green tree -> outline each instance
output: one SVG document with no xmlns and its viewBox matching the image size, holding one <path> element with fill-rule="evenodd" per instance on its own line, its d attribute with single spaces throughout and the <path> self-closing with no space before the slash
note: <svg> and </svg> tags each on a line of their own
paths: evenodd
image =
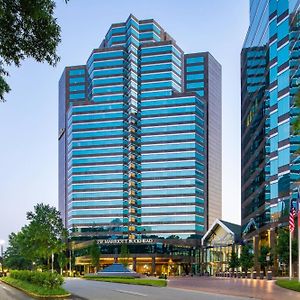
<svg viewBox="0 0 300 300">
<path fill-rule="evenodd" d="M 235 250 L 233 246 L 229 262 L 228 264 L 230 269 L 233 271 L 235 271 L 240 265 L 240 261 L 238 257 L 238 255 Z"/>
<path fill-rule="evenodd" d="M 287 229 L 280 229 L 278 232 L 276 245 L 275 250 L 276 253 L 278 257 L 280 263 L 284 263 L 285 265 L 289 265 L 289 230 Z M 292 256 L 293 262 L 296 262 L 298 253 L 298 249 L 297 240 L 293 238 L 292 245 Z"/>
<path fill-rule="evenodd" d="M 96 273 L 99 266 L 99 261 L 101 253 L 101 250 L 95 239 L 90 247 L 89 252 L 91 259 L 91 264 L 94 268 Z"/>
<path fill-rule="evenodd" d="M 4 66 L 16 65 L 18 68 L 26 57 L 31 57 L 39 62 L 46 62 L 53 66 L 55 66 L 59 60 L 57 53 L 57 47 L 60 41 L 60 28 L 56 21 L 54 14 L 55 5 L 55 1 L 51 0 L 0 0 L 0 89 L 0 101 L 4 101 L 4 94 L 9 92 L 10 88 L 6 81 L 6 77 L 9 75 Z"/>
<path fill-rule="evenodd" d="M 60 268 L 60 272 L 61 276 L 63 274 L 63 270 L 67 265 L 68 263 L 68 259 L 65 253 L 66 252 L 60 252 L 58 255 L 58 263 Z"/>
<path fill-rule="evenodd" d="M 128 266 L 128 262 L 130 254 L 128 247 L 126 244 L 122 244 L 121 248 L 120 257 L 120 262 L 126 267 Z"/>
<path fill-rule="evenodd" d="M 242 268 L 243 271 L 248 272 L 249 269 L 253 267 L 254 263 L 254 256 L 252 250 L 252 248 L 247 245 L 243 245 L 245 246 L 242 246 L 242 249 L 240 257 L 240 264 Z"/>
<path fill-rule="evenodd" d="M 292 127 L 295 135 L 299 135 L 300 131 L 300 114 L 298 114 L 296 118 L 292 124 Z M 296 108 L 300 109 L 300 87 L 299 90 L 295 97 L 295 101 L 294 104 Z"/>
<path fill-rule="evenodd" d="M 48 205 L 42 204 L 37 204 L 34 208 L 34 212 L 27 212 L 27 220 L 30 221 L 28 228 L 27 239 L 28 237 L 28 248 L 26 252 L 27 253 L 34 258 L 43 258 L 49 261 L 52 254 L 59 253 L 65 250 L 66 246 L 67 238 L 67 232 L 63 224 L 62 220 L 60 216 L 60 212 L 54 207 Z"/>
<path fill-rule="evenodd" d="M 260 264 L 261 270 L 263 270 L 265 272 L 266 267 L 272 266 L 273 264 L 273 254 L 270 247 L 266 246 L 261 246 L 260 250 L 260 254 L 259 255 L 258 260 Z"/>
<path fill-rule="evenodd" d="M 9 268 L 12 269 L 22 270 L 27 269 L 31 269 L 32 265 L 32 261 L 28 259 L 25 258 L 22 252 L 24 236 L 22 232 L 22 231 L 18 233 L 11 233 L 9 236 L 9 245 L 4 255 L 4 265 Z"/>
<path fill-rule="evenodd" d="M 11 266 L 17 262 L 15 261 L 36 263 L 40 266 L 45 264 L 49 269 L 50 257 L 53 255 L 65 251 L 67 239 L 67 232 L 63 225 L 60 215 L 56 208 L 43 204 L 37 204 L 34 208 L 34 212 L 27 212 L 27 219 L 30 223 L 23 227 L 19 233 L 10 235 L 9 246 L 6 252 L 6 261 Z"/>
</svg>

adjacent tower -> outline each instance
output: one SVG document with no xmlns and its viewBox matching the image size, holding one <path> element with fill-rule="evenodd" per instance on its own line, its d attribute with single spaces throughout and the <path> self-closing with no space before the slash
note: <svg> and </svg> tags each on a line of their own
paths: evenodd
<svg viewBox="0 0 300 300">
<path fill-rule="evenodd" d="M 242 95 L 241 106 L 242 162 L 242 219 L 243 239 L 253 242 L 257 252 L 259 245 L 274 245 L 276 231 L 278 227 L 287 225 L 290 206 L 290 199 L 297 197 L 295 184 L 299 179 L 299 166 L 297 150 L 300 145 L 299 136 L 294 135 L 291 124 L 299 111 L 294 105 L 295 95 L 299 91 L 300 63 L 300 1 L 290 0 L 251 0 L 250 5 L 250 26 L 246 37 L 241 55 L 241 79 Z"/>
<path fill-rule="evenodd" d="M 221 217 L 221 66 L 209 53 L 185 54 L 172 38 L 153 20 L 138 20 L 131 14 L 125 23 L 112 24 L 99 48 L 93 50 L 85 65 L 74 66 L 65 68 L 59 84 L 59 208 L 68 229 L 72 231 L 74 238 L 83 239 L 94 237 L 110 239 L 121 238 L 135 239 L 146 238 L 188 238 L 202 236 L 214 219 Z"/>
</svg>

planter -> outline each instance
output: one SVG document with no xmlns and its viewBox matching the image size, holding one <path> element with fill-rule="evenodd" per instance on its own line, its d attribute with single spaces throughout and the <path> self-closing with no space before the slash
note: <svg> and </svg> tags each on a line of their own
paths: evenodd
<svg viewBox="0 0 300 300">
<path fill-rule="evenodd" d="M 252 275 L 252 279 L 257 279 L 257 272 L 255 271 L 253 271 Z"/>
<path fill-rule="evenodd" d="M 246 276 L 245 272 L 242 272 L 242 278 L 245 278 Z"/>
<path fill-rule="evenodd" d="M 239 278 L 241 278 L 241 273 L 239 271 L 237 274 L 238 279 Z"/>
<path fill-rule="evenodd" d="M 272 280 L 272 271 L 268 271 L 267 274 L 267 280 Z"/>
<path fill-rule="evenodd" d="M 251 273 L 247 273 L 247 278 L 250 279 L 251 279 Z"/>
<path fill-rule="evenodd" d="M 260 279 L 264 279 L 264 272 L 262 271 L 260 271 L 260 276 L 259 274 L 260 278 Z"/>
</svg>

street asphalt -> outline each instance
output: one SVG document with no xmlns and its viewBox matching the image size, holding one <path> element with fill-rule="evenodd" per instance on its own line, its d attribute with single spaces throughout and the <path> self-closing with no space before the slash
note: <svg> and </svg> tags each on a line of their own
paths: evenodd
<svg viewBox="0 0 300 300">
<path fill-rule="evenodd" d="M 220 295 L 212 293 L 208 293 L 197 291 L 189 291 L 181 289 L 167 287 L 163 288 L 146 286 L 141 286 L 122 284 L 103 282 L 90 281 L 74 278 L 76 279 L 67 279 L 64 286 L 70 292 L 83 298 L 80 299 L 95 300 L 141 300 L 145 299 L 158 300 L 249 300 L 254 298 L 247 298 L 234 296 Z"/>
<path fill-rule="evenodd" d="M 25 294 L 1 282 L 0 283 L 0 299 L 3 300 L 26 300 L 33 299 L 31 298 Z"/>
</svg>

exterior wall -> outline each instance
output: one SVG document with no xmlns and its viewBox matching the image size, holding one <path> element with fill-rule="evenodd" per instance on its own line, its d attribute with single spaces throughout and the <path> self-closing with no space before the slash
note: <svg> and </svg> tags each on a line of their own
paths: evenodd
<svg viewBox="0 0 300 300">
<path fill-rule="evenodd" d="M 205 106 L 206 128 L 206 143 L 205 148 L 207 155 L 205 162 L 205 177 L 210 179 L 205 181 L 205 194 L 208 200 L 206 203 L 206 210 L 208 213 L 208 217 L 206 220 L 206 228 L 209 228 L 216 219 L 220 219 L 222 216 L 222 107 L 221 66 L 214 58 L 211 54 L 207 52 L 200 53 L 186 54 L 185 56 L 184 73 L 185 91 L 191 92 L 192 91 L 196 92 L 200 97 L 204 99 Z"/>
<path fill-rule="evenodd" d="M 204 191 L 204 164 L 205 160 L 204 149 L 204 106 L 202 101 L 195 96 L 177 96 L 159 99 L 143 99 L 141 103 L 141 186 L 141 221 L 143 234 L 150 235 L 158 235 L 162 237 L 178 236 L 183 239 L 195 234 L 200 235 L 204 233 L 206 217 Z"/>
<path fill-rule="evenodd" d="M 294 190 L 295 184 L 299 179 L 299 169 L 297 161 L 295 151 L 299 146 L 299 137 L 293 135 L 291 126 L 293 119 L 298 112 L 293 106 L 294 98 L 298 88 L 296 83 L 299 76 L 299 46 L 299 1 L 256 0 L 250 2 L 250 26 L 241 55 L 242 67 L 242 224 L 245 238 L 249 239 L 265 231 L 271 227 L 286 225 L 289 208 L 290 194 L 296 199 L 296 194 Z"/>
<path fill-rule="evenodd" d="M 221 66 L 210 53 L 208 55 L 208 66 L 207 70 L 208 74 L 208 87 L 207 91 L 208 95 L 208 129 L 207 133 L 208 139 L 208 216 L 208 227 L 210 227 L 215 220 L 222 218 L 222 89 Z"/>
<path fill-rule="evenodd" d="M 220 125 L 221 120 L 220 85 L 220 65 L 207 53 L 203 54 L 204 59 L 201 63 L 206 83 L 196 80 L 203 89 L 203 93 L 194 88 L 184 87 L 185 78 L 196 73 L 184 70 L 184 54 L 173 39 L 152 19 L 139 21 L 131 14 L 126 22 L 112 25 L 99 48 L 93 50 L 85 65 L 65 68 L 60 85 L 60 130 L 65 133 L 60 136 L 60 212 L 65 216 L 68 229 L 73 231 L 73 236 L 79 239 L 88 237 L 109 238 L 142 238 L 146 236 L 186 238 L 192 235 L 202 235 L 207 228 L 208 216 L 220 213 L 216 204 L 220 202 L 218 196 L 220 192 L 221 160 L 219 156 L 221 150 Z M 208 204 L 208 176 L 212 176 L 212 206 Z M 207 123 L 216 136 L 209 141 L 207 137 Z M 208 109 L 211 100 L 211 121 L 207 121 Z M 207 164 L 208 160 L 212 161 L 210 170 Z M 209 144 L 212 151 L 206 150 Z"/>
</svg>

